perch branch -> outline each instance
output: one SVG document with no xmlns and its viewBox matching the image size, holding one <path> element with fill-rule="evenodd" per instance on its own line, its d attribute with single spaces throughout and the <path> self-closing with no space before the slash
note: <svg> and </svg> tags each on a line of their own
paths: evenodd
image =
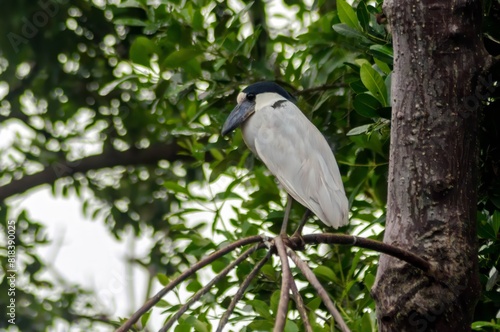
<svg viewBox="0 0 500 332">
<path fill-rule="evenodd" d="M 409 251 L 378 241 L 365 238 L 342 234 L 322 233 L 324 234 L 310 234 L 302 236 L 303 242 L 307 244 L 317 244 L 321 243 L 328 244 L 332 244 L 351 245 L 372 250 L 389 255 L 404 261 L 416 267 L 429 274 L 434 275 L 436 268 L 431 262 Z M 290 243 L 289 247 L 293 249 L 300 248 L 303 244 L 299 238 L 290 238 Z"/>
<path fill-rule="evenodd" d="M 307 264 L 299 258 L 297 254 L 291 249 L 287 248 L 286 252 L 290 258 L 294 261 L 295 265 L 299 268 L 306 278 L 316 290 L 323 301 L 331 315 L 332 315 L 342 331 L 345 332 L 350 332 L 350 331 L 343 319 L 341 315 L 336 308 L 334 304 L 329 297 L 328 294 Z"/>
<path fill-rule="evenodd" d="M 264 236 L 256 235 L 239 240 L 213 253 L 199 262 L 195 264 L 185 271 L 175 279 L 173 280 L 159 292 L 151 298 L 140 308 L 119 328 L 114 332 L 123 332 L 128 331 L 137 320 L 157 303 L 166 294 L 183 281 L 200 269 L 228 253 L 239 247 L 258 242 L 263 242 L 265 238 Z"/>
<path fill-rule="evenodd" d="M 289 294 L 290 290 L 290 281 L 292 278 L 291 271 L 288 262 L 288 258 L 286 254 L 286 249 L 281 236 L 277 236 L 274 240 L 274 243 L 281 261 L 282 269 L 282 278 L 281 291 L 280 298 L 277 311 L 275 324 L 273 332 L 279 332 L 283 331 L 285 327 L 287 314 L 288 310 Z"/>
<path fill-rule="evenodd" d="M 211 287 L 223 278 L 236 266 L 244 260 L 250 255 L 257 250 L 261 248 L 265 247 L 265 244 L 259 243 L 248 249 L 235 260 L 225 268 L 214 278 L 208 283 L 198 291 L 176 312 L 166 323 L 158 332 L 165 332 L 169 330 L 172 326 L 189 308 L 193 303 L 197 301 L 205 294 L 210 291 Z"/>
<path fill-rule="evenodd" d="M 222 332 L 223 328 L 227 323 L 230 316 L 235 309 L 236 305 L 243 296 L 246 290 L 250 283 L 255 277 L 260 270 L 269 259 L 273 251 L 269 250 L 266 256 L 261 260 L 258 263 L 252 270 L 248 276 L 245 279 L 232 299 L 227 309 L 219 322 L 216 332 Z"/>
</svg>

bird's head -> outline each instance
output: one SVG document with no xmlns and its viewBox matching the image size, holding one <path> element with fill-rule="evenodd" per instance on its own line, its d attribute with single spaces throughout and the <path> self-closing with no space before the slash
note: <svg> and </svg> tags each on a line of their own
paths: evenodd
<svg viewBox="0 0 500 332">
<path fill-rule="evenodd" d="M 280 100 L 287 100 L 295 103 L 295 98 L 280 86 L 273 82 L 259 82 L 248 86 L 239 93 L 237 99 L 237 105 L 230 114 L 223 126 L 222 131 L 222 135 L 225 135 L 238 127 L 248 119 L 254 112 L 258 112 L 265 107 L 273 104 Z"/>
</svg>

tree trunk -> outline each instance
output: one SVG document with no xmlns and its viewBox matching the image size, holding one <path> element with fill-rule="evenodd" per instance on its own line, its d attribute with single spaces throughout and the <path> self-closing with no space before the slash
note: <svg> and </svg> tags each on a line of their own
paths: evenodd
<svg viewBox="0 0 500 332">
<path fill-rule="evenodd" d="M 480 37 L 482 9 L 481 0 L 423 0 L 418 1 L 386 0 L 383 7 L 393 33 L 394 55 L 394 69 L 392 77 L 392 114 L 388 206 L 384 241 L 416 253 L 435 263 L 438 270 L 434 277 L 425 275 L 408 264 L 385 255 L 381 256 L 375 285 L 372 290 L 377 306 L 377 314 L 380 331 L 469 331 L 480 288 L 478 276 L 476 234 L 477 166 L 477 117 L 481 102 L 485 100 L 492 85 L 480 75 L 488 58 Z"/>
</svg>

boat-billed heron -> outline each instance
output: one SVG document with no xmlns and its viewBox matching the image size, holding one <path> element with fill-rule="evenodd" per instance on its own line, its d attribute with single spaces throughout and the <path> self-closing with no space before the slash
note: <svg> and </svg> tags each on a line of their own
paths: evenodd
<svg viewBox="0 0 500 332">
<path fill-rule="evenodd" d="M 237 105 L 227 119 L 222 128 L 222 134 L 226 135 L 241 125 L 244 141 L 248 147 L 267 167 L 278 180 L 290 196 L 311 211 L 326 225 L 337 228 L 348 223 L 348 202 L 337 163 L 331 148 L 322 134 L 309 120 L 295 104 L 292 96 L 280 86 L 273 82 L 260 82 L 251 85 L 242 90 L 237 97 Z"/>
</svg>

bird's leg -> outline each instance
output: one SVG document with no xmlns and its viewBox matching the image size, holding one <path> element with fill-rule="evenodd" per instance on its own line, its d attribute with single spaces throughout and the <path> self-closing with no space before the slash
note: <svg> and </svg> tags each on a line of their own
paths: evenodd
<svg viewBox="0 0 500 332">
<path fill-rule="evenodd" d="M 298 227 L 294 233 L 293 234 L 291 238 L 295 238 L 295 237 L 299 239 L 301 243 L 300 247 L 304 247 L 305 243 L 302 237 L 302 231 L 305 224 L 311 214 L 311 210 L 307 209 L 302 218 Z"/>
<path fill-rule="evenodd" d="M 291 209 L 293 199 L 288 193 L 287 198 L 287 203 L 286 205 L 284 217 L 280 233 L 280 236 L 285 237 L 286 237 L 287 226 Z"/>
</svg>

